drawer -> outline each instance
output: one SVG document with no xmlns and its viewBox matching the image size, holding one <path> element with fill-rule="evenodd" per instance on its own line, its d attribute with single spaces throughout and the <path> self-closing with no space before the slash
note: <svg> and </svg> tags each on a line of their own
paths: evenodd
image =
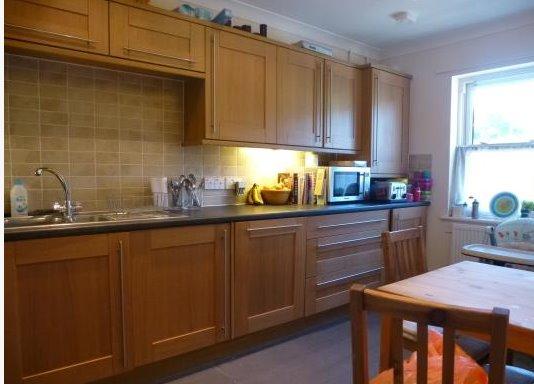
<svg viewBox="0 0 534 384">
<path fill-rule="evenodd" d="M 307 316 L 347 304 L 349 303 L 349 292 L 350 288 L 354 283 L 358 283 L 373 286 L 379 285 L 382 280 L 382 267 L 332 282 L 328 283 L 318 283 L 315 277 L 306 278 L 305 301 L 305 315 Z"/>
<path fill-rule="evenodd" d="M 110 41 L 110 52 L 112 56 L 173 67 L 203 72 L 205 68 L 205 27 L 155 12 L 148 11 L 115 3 L 110 3 L 110 24 L 111 28 Z"/>
<path fill-rule="evenodd" d="M 359 268 L 360 271 L 382 265 L 381 232 L 374 230 L 369 230 L 356 233 L 333 236 L 315 239 L 308 239 L 306 253 L 306 277 L 318 276 L 321 280 L 323 277 L 327 279 L 333 274 L 339 274 L 344 269 L 348 270 L 347 275 L 353 273 L 355 268 Z"/>
<path fill-rule="evenodd" d="M 108 1 L 102 0 L 56 0 L 52 1 L 32 0 L 6 0 L 4 9 L 5 37 L 18 40 L 22 40 L 46 45 L 104 54 L 109 54 L 109 48 Z"/>
<path fill-rule="evenodd" d="M 392 210 L 391 219 L 391 230 L 399 230 L 413 228 L 426 225 L 426 219 L 427 207 L 423 206 L 418 207 L 400 208 Z"/>
<path fill-rule="evenodd" d="M 380 234 L 384 231 L 387 231 L 389 227 L 389 210 L 374 211 L 351 213 L 343 214 L 327 215 L 308 218 L 307 223 L 307 239 L 364 231 L 375 231 Z"/>
</svg>

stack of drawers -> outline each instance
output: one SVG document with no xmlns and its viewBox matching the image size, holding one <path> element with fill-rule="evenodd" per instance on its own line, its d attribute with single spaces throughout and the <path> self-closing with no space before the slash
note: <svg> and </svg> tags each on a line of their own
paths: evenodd
<svg viewBox="0 0 534 384">
<path fill-rule="evenodd" d="M 341 214 L 311 218 L 307 222 L 307 229 L 305 314 L 310 315 L 342 305 L 349 302 L 349 288 L 355 282 L 366 284 L 380 283 L 382 275 L 381 233 L 388 230 L 389 224 L 389 210 L 376 211 Z"/>
</svg>

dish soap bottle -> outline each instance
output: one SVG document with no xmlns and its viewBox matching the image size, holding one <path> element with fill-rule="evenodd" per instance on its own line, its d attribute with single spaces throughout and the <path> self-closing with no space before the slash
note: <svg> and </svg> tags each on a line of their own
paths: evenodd
<svg viewBox="0 0 534 384">
<path fill-rule="evenodd" d="M 26 189 L 20 179 L 16 179 L 14 184 L 10 191 L 11 209 L 11 217 L 22 216 L 28 216 L 28 194 Z"/>
</svg>

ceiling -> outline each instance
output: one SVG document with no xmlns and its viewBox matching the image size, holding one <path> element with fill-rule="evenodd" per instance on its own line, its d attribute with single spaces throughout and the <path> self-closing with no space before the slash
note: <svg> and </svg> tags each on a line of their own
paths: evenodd
<svg viewBox="0 0 534 384">
<path fill-rule="evenodd" d="M 454 30 L 498 20 L 528 11 L 534 11 L 534 0 L 329 0 L 240 0 L 239 2 L 254 6 L 319 27 L 345 37 L 362 42 L 378 48 L 389 48 L 396 44 L 428 37 Z M 415 23 L 398 23 L 388 16 L 397 11 L 410 11 L 418 17 Z"/>
</svg>

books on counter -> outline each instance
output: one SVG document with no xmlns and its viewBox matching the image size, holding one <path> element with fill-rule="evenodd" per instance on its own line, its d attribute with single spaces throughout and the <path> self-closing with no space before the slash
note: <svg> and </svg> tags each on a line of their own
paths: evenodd
<svg viewBox="0 0 534 384">
<path fill-rule="evenodd" d="M 323 194 L 321 193 L 317 193 L 318 190 L 322 191 L 323 185 L 324 174 L 321 175 L 317 174 L 320 178 L 320 185 L 316 187 L 316 175 L 311 172 L 305 172 L 303 173 L 294 173 L 291 175 L 286 173 L 282 174 L 279 174 L 279 180 L 284 179 L 286 184 L 292 183 L 291 184 L 292 193 L 291 191 L 290 202 L 293 204 L 303 205 L 308 204 L 316 204 L 317 195 Z"/>
</svg>

